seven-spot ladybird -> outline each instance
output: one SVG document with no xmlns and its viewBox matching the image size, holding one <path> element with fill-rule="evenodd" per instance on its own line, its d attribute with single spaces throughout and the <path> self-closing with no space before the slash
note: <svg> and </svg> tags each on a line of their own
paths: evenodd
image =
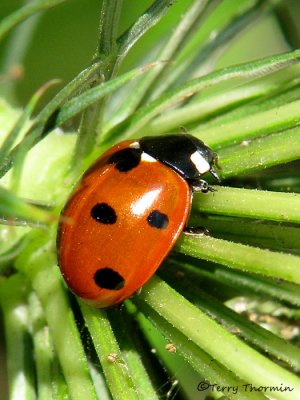
<svg viewBox="0 0 300 400">
<path fill-rule="evenodd" d="M 97 160 L 93 166 L 86 172 L 63 210 L 58 237 L 59 264 L 65 280 L 74 293 L 96 307 L 107 307 L 121 302 L 130 296 L 149 280 L 172 248 L 180 234 L 184 230 L 189 213 L 193 190 L 208 191 L 208 185 L 201 177 L 208 171 L 218 180 L 219 178 L 214 168 L 218 156 L 200 140 L 188 134 L 170 134 L 158 137 L 147 137 L 137 140 L 127 140 L 113 147 Z"/>
</svg>

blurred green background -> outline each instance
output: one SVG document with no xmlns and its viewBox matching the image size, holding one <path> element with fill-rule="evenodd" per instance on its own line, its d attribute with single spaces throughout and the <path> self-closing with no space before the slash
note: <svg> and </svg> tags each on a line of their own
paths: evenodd
<svg viewBox="0 0 300 400">
<path fill-rule="evenodd" d="M 11 82 L 1 82 L 0 93 L 18 105 L 24 105 L 35 90 L 48 80 L 55 78 L 59 78 L 66 82 L 74 76 L 90 62 L 96 48 L 98 28 L 101 4 L 101 0 L 70 0 L 41 15 L 31 18 L 17 28 L 25 30 L 27 35 L 31 36 L 30 40 L 21 35 L 24 40 L 15 40 L 16 31 L 4 39 L 0 46 L 0 66 L 1 76 L 5 75 L 12 65 L 21 65 L 23 72 L 22 76 L 12 90 Z M 289 40 L 298 42 L 297 15 L 299 15 L 300 5 L 299 0 L 285 0 L 275 14 L 262 18 L 241 34 L 230 46 L 218 62 L 218 66 L 228 65 L 287 50 L 289 46 L 281 31 L 281 26 L 285 24 L 289 31 Z M 148 32 L 133 48 L 123 64 L 123 69 L 130 69 L 139 58 L 139 52 L 151 47 L 152 42 L 156 42 L 170 32 L 172 21 L 179 18 L 191 1 L 187 0 L 178 0 L 170 10 L 169 14 L 157 25 Z M 121 34 L 138 16 L 152 4 L 152 0 L 124 0 L 120 25 Z M 0 20 L 30 1 L 10 0 L 1 0 L 0 9 Z M 30 29 L 24 29 L 24 24 L 30 24 Z M 153 59 L 149 53 L 149 62 Z M 238 4 L 239 0 L 231 0 Z M 289 24 L 285 23 L 288 18 Z"/>
</svg>

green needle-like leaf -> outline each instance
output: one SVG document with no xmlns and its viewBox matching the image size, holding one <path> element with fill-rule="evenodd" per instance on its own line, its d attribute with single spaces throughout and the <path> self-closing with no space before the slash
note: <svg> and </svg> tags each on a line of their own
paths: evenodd
<svg viewBox="0 0 300 400">
<path fill-rule="evenodd" d="M 287 163 L 291 161 L 298 160 L 300 157 L 300 142 L 299 138 L 300 132 L 300 128 L 296 127 L 285 131 L 242 143 L 241 144 L 219 150 L 218 152 L 220 163 L 223 169 L 222 176 L 227 178 L 233 176 L 263 169 L 276 165 Z"/>
<path fill-rule="evenodd" d="M 170 267 L 167 263 L 168 271 L 174 269 L 174 263 L 178 271 L 188 275 L 193 280 L 201 285 L 202 289 L 209 291 L 210 286 L 206 289 L 203 284 L 203 280 L 211 283 L 213 287 L 221 287 L 221 294 L 225 287 L 232 288 L 237 295 L 241 292 L 242 295 L 251 297 L 260 295 L 264 298 L 270 297 L 279 302 L 287 302 L 294 306 L 300 306 L 300 296 L 299 285 L 274 278 L 264 277 L 257 274 L 243 272 L 233 269 L 229 269 L 218 264 L 211 263 L 207 263 L 202 260 L 194 258 L 188 258 L 188 261 L 177 257 L 170 257 Z"/>
<path fill-rule="evenodd" d="M 156 326 L 158 331 L 162 333 L 164 337 L 176 347 L 176 351 L 199 373 L 199 380 L 197 390 L 200 392 L 211 387 L 218 382 L 219 392 L 223 392 L 230 399 L 235 399 L 237 394 L 233 392 L 233 388 L 240 388 L 239 395 L 240 400 L 245 400 L 249 398 L 242 388 L 246 383 L 241 380 L 237 377 L 223 365 L 221 364 L 200 348 L 192 341 L 164 319 L 152 308 L 148 306 L 143 302 L 136 298 L 134 302 L 144 314 L 138 313 L 136 317 L 146 337 L 151 341 L 151 335 L 148 333 L 151 327 L 149 320 Z M 266 398 L 262 393 L 254 393 L 253 399 L 258 400 L 262 400 Z M 201 377 L 205 374 L 206 379 L 201 382 Z M 229 386 L 232 390 L 228 390 Z"/>
<path fill-rule="evenodd" d="M 109 132 L 115 125 L 123 120 L 133 112 L 155 80 L 162 72 L 166 66 L 162 61 L 160 65 L 143 76 L 135 86 L 134 91 L 130 93 L 127 99 L 110 119 L 105 124 L 103 128 L 104 133 Z M 162 50 L 157 57 L 157 60 L 169 60 L 171 62 L 172 57 L 181 46 L 186 37 L 196 21 L 203 11 L 209 0 L 196 0 L 183 16 L 175 30 L 172 34 Z"/>
<path fill-rule="evenodd" d="M 70 310 L 70 305 L 63 287 L 60 273 L 56 265 L 56 255 L 51 251 L 53 239 L 49 237 L 49 233 L 32 232 L 28 246 L 17 259 L 16 266 L 22 273 L 26 275 L 36 293 L 43 308 L 48 325 L 53 338 L 53 342 L 67 383 L 70 396 L 73 400 L 77 400 L 96 399 L 95 391 L 90 376 L 87 362 L 74 318 L 73 314 Z"/>
<path fill-rule="evenodd" d="M 31 293 L 29 297 L 29 318 L 33 336 L 34 358 L 35 358 L 37 373 L 37 387 L 38 397 L 45 400 L 54 397 L 54 387 L 57 386 L 57 381 L 53 373 L 54 372 L 53 357 L 55 353 L 53 348 L 52 337 L 49 333 L 48 327 L 44 318 L 44 313 L 35 293 Z M 56 393 L 58 399 L 63 398 L 62 394 L 66 396 L 66 391 Z"/>
<path fill-rule="evenodd" d="M 283 279 L 295 283 L 300 284 L 300 257 L 289 254 L 281 253 L 244 245 L 224 240 L 206 236 L 194 235 L 184 235 L 177 244 L 175 249 L 187 255 L 198 258 L 202 258 L 206 260 L 214 262 L 244 271 L 258 273 L 276 278 Z"/>
<path fill-rule="evenodd" d="M 28 356 L 32 351 L 29 338 L 28 319 L 28 310 L 26 302 L 26 294 L 24 288 L 23 279 L 19 274 L 4 281 L 0 281 L 0 304 L 3 315 L 5 326 L 7 361 L 9 392 L 9 400 L 16 400 L 24 399 L 29 400 L 36 400 L 36 395 L 34 388 L 34 376 L 33 363 Z M 3 390 L 1 387 L 1 394 L 4 395 Z"/>
<path fill-rule="evenodd" d="M 0 177 L 2 177 L 12 166 L 14 159 L 19 151 L 20 147 L 25 146 L 28 150 L 30 144 L 32 146 L 38 142 L 54 128 L 57 111 L 66 100 L 75 91 L 80 89 L 95 73 L 99 67 L 99 62 L 96 62 L 81 72 L 58 93 L 40 112 L 36 118 L 34 123 L 28 131 L 22 141 L 18 144 L 15 147 L 3 160 L 0 160 Z"/>
<path fill-rule="evenodd" d="M 133 380 L 128 371 L 128 367 L 126 362 L 123 358 L 120 349 L 113 332 L 105 310 L 97 310 L 80 302 L 81 309 L 88 328 L 93 340 L 95 348 L 102 366 L 109 387 L 114 399 L 115 400 L 139 399 L 137 389 Z"/>
<path fill-rule="evenodd" d="M 174 2 L 174 0 L 155 0 L 153 3 L 143 15 L 125 32 L 122 34 L 118 40 L 119 49 L 119 53 L 122 59 L 138 39 L 147 31 L 153 26 L 165 15 L 169 8 Z"/>
<path fill-rule="evenodd" d="M 94 103 L 101 98 L 114 91 L 121 87 L 131 80 L 146 72 L 157 64 L 153 64 L 149 64 L 139 68 L 135 69 L 116 78 L 108 82 L 103 83 L 96 87 L 89 89 L 85 92 L 74 98 L 70 100 L 64 105 L 61 108 L 58 113 L 56 121 L 56 126 L 61 125 L 69 119 L 85 109 Z"/>
<path fill-rule="evenodd" d="M 16 217 L 18 218 L 47 223 L 53 222 L 56 219 L 55 216 L 48 212 L 25 202 L 25 201 L 17 197 L 13 194 L 5 189 L 0 187 L 0 214 L 3 218 L 4 215 L 7 219 Z"/>
<path fill-rule="evenodd" d="M 251 382 L 255 386 L 265 386 L 267 381 L 269 386 L 280 387 L 282 382 L 284 387 L 292 388 L 292 391 L 276 391 L 276 395 L 277 399 L 288 400 L 294 400 L 296 396 L 300 396 L 300 379 L 288 371 L 277 365 L 250 347 L 233 335 L 227 332 L 219 325 L 177 293 L 157 277 L 153 277 L 144 287 L 138 298 L 144 302 L 162 317 L 186 336 L 194 343 L 209 354 L 215 359 L 225 365 L 228 369 L 247 382 Z M 249 364 L 255 365 L 255 368 L 248 368 Z M 264 394 L 270 394 L 269 390 Z"/>
<path fill-rule="evenodd" d="M 238 285 L 242 288 L 244 287 L 250 289 L 252 293 L 259 293 L 271 296 L 275 299 L 282 301 L 288 302 L 299 307 L 300 305 L 300 293 L 299 286 L 292 283 L 279 281 L 270 280 L 269 278 L 260 277 L 242 273 L 239 271 L 230 270 L 226 269 L 216 269 L 215 274 L 222 282 L 229 282 L 230 280 L 231 285 Z"/>
<path fill-rule="evenodd" d="M 299 213 L 300 205 L 300 195 L 293 193 L 286 193 L 266 191 L 213 186 L 215 191 L 204 194 L 195 193 L 193 200 L 193 209 L 196 211 L 206 212 L 214 214 L 218 214 L 270 220 L 285 222 L 293 222 L 300 223 L 300 217 Z"/>
<path fill-rule="evenodd" d="M 6 155 L 18 138 L 32 114 L 37 104 L 40 99 L 48 89 L 59 82 L 59 80 L 53 80 L 48 82 L 41 87 L 32 97 L 24 109 L 23 112 L 12 129 L 8 134 L 5 139 L 0 148 L 0 160 L 2 160 Z"/>
<path fill-rule="evenodd" d="M 263 351 L 265 351 L 279 359 L 284 361 L 290 366 L 300 371 L 300 349 L 258 325 L 248 320 L 248 319 L 227 307 L 199 288 L 195 281 L 192 277 L 185 280 L 175 280 L 171 274 L 163 274 L 163 277 L 167 277 L 171 284 L 193 304 L 218 321 L 227 329 L 231 332 L 238 332 L 240 337 L 242 337 Z"/>
<path fill-rule="evenodd" d="M 118 31 L 118 27 L 121 9 L 123 4 L 123 0 L 104 0 L 102 3 L 102 7 L 101 11 L 99 29 L 99 40 L 96 58 L 103 58 L 108 57 L 112 54 L 117 54 L 117 45 L 116 40 Z"/>
<path fill-rule="evenodd" d="M 300 105 L 300 101 L 293 101 L 295 102 L 285 104 L 266 111 L 258 112 L 253 119 L 253 114 L 239 118 L 235 121 L 231 121 L 226 124 L 221 123 L 218 127 L 214 127 L 207 129 L 201 127 L 190 131 L 191 134 L 198 136 L 205 142 L 209 142 L 212 147 L 216 149 L 222 147 L 234 144 L 238 142 L 247 141 L 279 131 L 297 126 L 300 120 L 299 109 Z"/>
<path fill-rule="evenodd" d="M 289 53 L 272 56 L 252 62 L 215 71 L 203 77 L 192 80 L 176 88 L 166 92 L 156 100 L 150 103 L 136 112 L 136 113 L 130 121 L 129 127 L 124 134 L 126 136 L 134 135 L 154 117 L 165 110 L 186 100 L 196 93 L 202 90 L 225 81 L 237 79 L 244 79 L 269 74 L 300 60 L 300 51 L 296 50 Z"/>
</svg>

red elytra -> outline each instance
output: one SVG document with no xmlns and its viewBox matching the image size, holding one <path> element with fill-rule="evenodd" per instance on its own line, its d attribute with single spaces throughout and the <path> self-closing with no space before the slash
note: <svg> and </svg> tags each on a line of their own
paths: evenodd
<svg viewBox="0 0 300 400">
<path fill-rule="evenodd" d="M 199 139 L 187 134 L 171 134 L 158 137 L 146 137 L 139 140 L 128 140 L 113 147 L 100 157 L 90 169 L 86 172 L 63 210 L 57 238 L 59 265 L 66 282 L 75 294 L 94 306 L 103 308 L 117 304 L 129 297 L 143 286 L 155 272 L 169 252 L 185 227 L 190 210 L 193 189 L 205 192 L 210 188 L 201 177 L 209 171 L 215 178 L 219 179 L 214 167 L 217 161 L 217 155 Z"/>
<path fill-rule="evenodd" d="M 135 141 L 126 141 L 112 148 L 99 159 L 85 174 L 62 213 L 64 218 L 60 225 L 58 243 L 60 268 L 67 283 L 74 293 L 96 307 L 102 308 L 119 303 L 129 297 L 148 281 L 172 248 L 186 224 L 190 209 L 190 188 L 186 181 L 174 171 L 160 162 L 149 162 L 141 161 L 138 166 L 125 173 L 117 170 L 114 164 L 107 164 L 108 157 L 118 151 L 126 148 Z M 106 204 L 114 210 L 116 215 L 116 223 L 101 223 L 90 215 L 96 204 Z M 163 227 L 151 226 L 147 220 L 153 211 L 157 211 L 168 218 Z M 94 275 L 102 268 L 107 272 L 102 276 L 109 281 L 105 286 L 121 284 L 122 288 L 110 289 L 100 287 Z M 110 270 L 116 272 L 120 277 L 113 275 Z"/>
</svg>

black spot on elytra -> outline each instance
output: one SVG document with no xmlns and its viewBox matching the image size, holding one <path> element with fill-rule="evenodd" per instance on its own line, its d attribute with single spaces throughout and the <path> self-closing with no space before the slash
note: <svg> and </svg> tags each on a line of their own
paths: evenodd
<svg viewBox="0 0 300 400">
<path fill-rule="evenodd" d="M 130 148 L 126 148 L 115 153 L 109 158 L 108 162 L 112 164 L 115 164 L 116 168 L 121 172 L 127 172 L 136 167 L 139 165 L 141 158 L 142 151 L 139 149 Z"/>
<path fill-rule="evenodd" d="M 94 280 L 97 286 L 104 289 L 115 290 L 119 290 L 123 288 L 125 283 L 124 279 L 119 273 L 108 267 L 100 269 L 98 269 L 95 274 L 94 276 Z"/>
<path fill-rule="evenodd" d="M 167 227 L 169 222 L 168 216 L 165 214 L 157 210 L 154 210 L 148 215 L 147 220 L 148 224 L 152 227 L 158 228 L 159 229 L 163 229 Z"/>
<path fill-rule="evenodd" d="M 96 220 L 97 222 L 105 224 L 114 224 L 117 220 L 117 216 L 115 211 L 112 207 L 105 203 L 97 203 L 91 210 L 91 214 L 92 218 Z"/>
</svg>

